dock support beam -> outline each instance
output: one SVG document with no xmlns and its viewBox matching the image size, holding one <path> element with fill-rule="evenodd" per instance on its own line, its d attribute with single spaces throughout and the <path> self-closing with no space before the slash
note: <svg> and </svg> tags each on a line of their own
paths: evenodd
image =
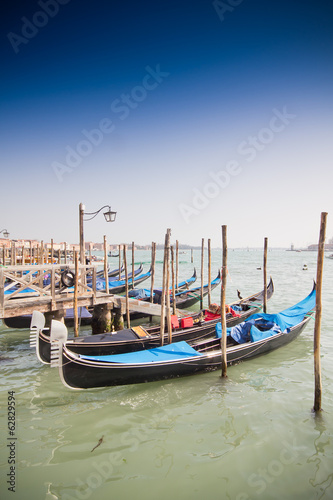
<svg viewBox="0 0 333 500">
<path fill-rule="evenodd" d="M 64 319 L 66 314 L 65 310 L 61 309 L 60 310 L 56 310 L 48 312 L 45 313 L 45 317 L 46 325 L 47 326 L 49 327 L 51 324 L 51 320 L 53 319 L 61 322 L 64 323 Z"/>
<path fill-rule="evenodd" d="M 113 310 L 113 326 L 115 331 L 121 330 L 124 329 L 124 318 L 121 309 L 118 308 Z"/>
<path fill-rule="evenodd" d="M 93 310 L 92 325 L 92 334 L 97 334 L 111 332 L 112 328 L 112 317 L 111 312 L 112 304 L 102 304 L 100 305 L 95 305 Z"/>
</svg>

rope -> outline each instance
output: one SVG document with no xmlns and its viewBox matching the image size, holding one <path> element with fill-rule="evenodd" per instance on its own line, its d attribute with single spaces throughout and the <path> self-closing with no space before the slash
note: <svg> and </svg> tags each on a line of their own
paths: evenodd
<svg viewBox="0 0 333 500">
<path fill-rule="evenodd" d="M 247 304 L 243 302 L 242 305 L 247 305 L 248 307 L 257 308 L 260 310 L 264 309 L 262 308 L 264 307 L 260 304 Z"/>
</svg>

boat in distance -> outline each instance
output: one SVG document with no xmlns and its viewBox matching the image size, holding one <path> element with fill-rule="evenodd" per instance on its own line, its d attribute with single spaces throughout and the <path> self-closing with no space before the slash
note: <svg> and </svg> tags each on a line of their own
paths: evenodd
<svg viewBox="0 0 333 500">
<path fill-rule="evenodd" d="M 115 355 L 95 356 L 79 355 L 69 350 L 66 344 L 67 330 L 64 324 L 52 319 L 51 328 L 51 337 L 54 342 L 53 365 L 58 366 L 61 380 L 65 386 L 74 389 L 84 389 L 141 383 L 195 374 L 199 372 L 216 370 L 221 367 L 222 362 L 221 343 L 219 336 L 207 338 L 191 344 L 184 341 L 169 344 L 156 348 L 141 351 Z M 304 299 L 295 305 L 276 314 L 268 314 L 260 313 L 253 315 L 246 321 L 228 330 L 228 339 L 226 352 L 228 365 L 264 354 L 286 345 L 295 339 L 302 332 L 312 316 L 315 306 L 316 291 L 314 286 L 312 292 Z M 237 328 L 243 329 L 243 334 L 232 332 Z"/>
<path fill-rule="evenodd" d="M 66 341 L 66 347 L 77 354 L 96 355 L 117 354 L 157 347 L 161 344 L 160 324 L 146 327 L 141 326 L 120 330 L 114 333 L 107 333 L 78 337 Z M 172 318 L 174 327 L 172 333 L 172 338 L 175 342 L 184 340 L 191 342 L 211 335 L 215 330 L 215 326 L 220 320 L 220 314 L 215 314 L 208 310 L 203 310 L 185 318 Z M 51 363 L 51 346 L 50 331 L 44 328 L 45 324 L 45 316 L 36 310 L 32 316 L 30 330 L 30 338 L 31 346 L 36 348 L 37 357 L 43 364 Z M 226 316 L 227 326 L 231 327 L 247 319 L 251 315 L 262 310 L 264 292 L 263 291 L 229 304 Z M 274 292 L 274 287 L 272 277 L 267 287 L 267 299 L 270 299 Z M 165 326 L 164 342 L 167 342 L 168 336 L 167 326 Z M 180 326 L 177 328 L 177 321 Z"/>
</svg>

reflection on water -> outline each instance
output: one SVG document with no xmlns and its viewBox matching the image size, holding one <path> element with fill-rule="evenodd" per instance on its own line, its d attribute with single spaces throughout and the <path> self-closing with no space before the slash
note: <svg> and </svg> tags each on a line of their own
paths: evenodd
<svg viewBox="0 0 333 500">
<path fill-rule="evenodd" d="M 8 390 L 15 390 L 17 407 L 17 499 L 101 499 L 129 497 L 148 500 L 179 498 L 191 499 L 214 498 L 243 500 L 248 499 L 333 499 L 332 396 L 333 329 L 330 317 L 333 294 L 328 285 L 333 273 L 333 266 L 326 270 L 323 294 L 322 348 L 323 412 L 317 418 L 310 412 L 313 405 L 313 324 L 309 325 L 299 339 L 278 351 L 228 368 L 228 379 L 221 379 L 219 371 L 161 382 L 84 391 L 71 391 L 62 386 L 56 369 L 40 365 L 29 345 L 28 332 L 8 330 L 0 326 L 0 347 L 2 383 L 1 394 L 1 408 L 7 407 Z M 291 252 L 269 252 L 269 272 L 273 276 L 276 291 L 268 306 L 270 311 L 280 310 L 303 298 L 311 290 L 315 269 L 315 255 L 307 255 L 308 273 L 302 272 L 304 256 Z M 228 291 L 229 300 L 235 299 L 237 288 L 245 296 L 261 289 L 262 275 L 257 269 L 262 263 L 262 252 L 236 252 L 230 252 Z M 7 463 L 7 415 L 2 411 L 0 424 L 4 439 L 1 443 L 1 499 L 13 498 L 6 485 Z M 188 261 L 180 266 L 181 277 L 187 278 L 193 270 L 193 265 Z M 216 252 L 213 259 L 213 269 L 219 267 L 220 255 Z M 219 302 L 219 292 L 215 290 L 213 300 Z"/>
</svg>

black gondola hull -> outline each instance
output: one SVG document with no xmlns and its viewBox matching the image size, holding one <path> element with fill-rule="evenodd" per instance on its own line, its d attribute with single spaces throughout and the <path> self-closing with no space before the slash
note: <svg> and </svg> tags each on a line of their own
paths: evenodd
<svg viewBox="0 0 333 500">
<path fill-rule="evenodd" d="M 64 384 L 71 388 L 82 389 L 110 386 L 142 383 L 190 375 L 200 372 L 216 370 L 221 367 L 221 351 L 218 346 L 220 341 L 216 340 L 215 349 L 201 356 L 196 356 L 180 361 L 138 364 L 107 363 L 81 360 L 74 355 L 64 347 L 62 353 L 62 362 L 59 369 L 61 378 Z M 268 353 L 290 343 L 302 332 L 310 318 L 308 316 L 303 322 L 292 328 L 288 334 L 280 333 L 260 341 L 233 346 L 227 349 L 227 361 L 229 365 Z"/>
</svg>

